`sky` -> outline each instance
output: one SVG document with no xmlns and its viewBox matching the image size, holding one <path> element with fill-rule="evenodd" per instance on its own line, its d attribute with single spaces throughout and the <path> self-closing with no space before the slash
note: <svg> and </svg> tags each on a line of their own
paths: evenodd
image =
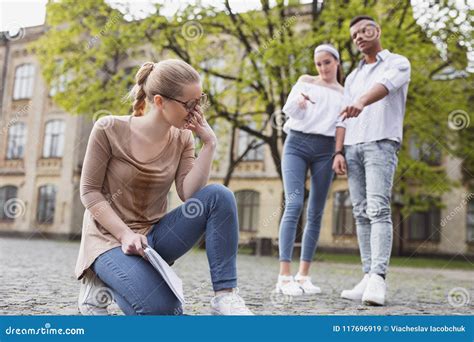
<svg viewBox="0 0 474 342">
<path fill-rule="evenodd" d="M 40 25 L 44 23 L 45 17 L 45 6 L 48 0 L 0 0 L 0 31 L 5 31 L 12 30 L 18 27 L 26 27 Z M 194 0 L 160 0 L 150 1 L 146 0 L 130 1 L 125 1 L 109 0 L 108 3 L 115 7 L 119 8 L 125 5 L 129 5 L 133 13 L 139 17 L 154 9 L 152 3 L 162 3 L 166 6 L 164 14 L 171 14 L 177 10 L 180 6 L 186 6 L 186 4 L 195 3 Z M 230 4 L 233 9 L 238 12 L 253 9 L 260 8 L 260 0 L 230 0 Z M 222 6 L 222 0 L 200 0 L 204 4 L 213 4 L 217 6 Z"/>
<path fill-rule="evenodd" d="M 0 0 L 0 31 L 7 31 L 16 29 L 17 27 L 22 28 L 24 27 L 40 25 L 44 23 L 45 15 L 45 7 L 47 0 L 28 1 L 24 0 Z"/>
</svg>

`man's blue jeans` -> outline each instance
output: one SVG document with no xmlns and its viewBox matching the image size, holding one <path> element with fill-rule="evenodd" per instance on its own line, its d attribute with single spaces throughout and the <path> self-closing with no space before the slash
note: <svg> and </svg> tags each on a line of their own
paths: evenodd
<svg viewBox="0 0 474 342">
<path fill-rule="evenodd" d="M 393 236 L 393 228 L 390 203 L 394 176 L 398 161 L 399 142 L 385 139 L 377 141 L 345 146 L 345 154 L 348 171 L 348 178 L 350 195 L 353 207 L 363 271 L 365 273 L 375 273 L 381 275 L 386 275 L 391 253 Z"/>
<path fill-rule="evenodd" d="M 160 254 L 162 258 L 170 264 L 190 250 L 205 232 L 206 251 L 210 267 L 211 278 L 214 291 L 230 288 L 235 288 L 237 284 L 237 274 L 236 265 L 239 231 L 236 202 L 233 192 L 223 185 L 217 184 L 210 184 L 198 191 L 183 204 L 165 215 L 152 228 L 147 236 L 148 244 Z M 136 255 L 127 255 L 122 252 L 121 247 L 116 247 L 100 255 L 92 265 L 92 269 L 111 290 L 118 305 L 126 315 L 173 315 L 182 314 L 181 304 L 160 275 L 146 259 Z"/>
</svg>

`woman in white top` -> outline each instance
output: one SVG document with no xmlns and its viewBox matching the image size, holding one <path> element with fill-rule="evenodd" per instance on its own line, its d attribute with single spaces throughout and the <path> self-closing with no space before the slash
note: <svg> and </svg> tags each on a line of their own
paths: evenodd
<svg viewBox="0 0 474 342">
<path fill-rule="evenodd" d="M 314 256 L 320 232 L 321 220 L 328 191 L 333 177 L 332 162 L 335 144 L 336 121 L 341 109 L 343 97 L 342 76 L 339 53 L 331 44 L 321 44 L 314 51 L 314 62 L 320 76 L 302 75 L 292 89 L 282 111 L 289 117 L 283 128 L 288 135 L 284 145 L 282 161 L 282 167 L 285 196 L 285 210 L 280 224 L 279 245 L 280 272 L 276 286 L 276 291 L 288 295 L 315 294 L 321 292 L 320 288 L 312 284 L 311 279 L 308 275 L 310 266 Z M 299 271 L 294 278 L 290 272 L 290 266 L 298 222 L 303 209 L 306 175 L 309 168 L 311 172 L 311 184 L 308 202 L 307 220 L 303 236 Z"/>
</svg>

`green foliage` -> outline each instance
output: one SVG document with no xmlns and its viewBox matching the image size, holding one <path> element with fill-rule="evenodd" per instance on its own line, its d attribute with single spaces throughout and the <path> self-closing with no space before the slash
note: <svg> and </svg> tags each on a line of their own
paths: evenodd
<svg viewBox="0 0 474 342">
<path fill-rule="evenodd" d="M 412 67 L 404 130 L 405 136 L 395 183 L 395 191 L 401 195 L 407 211 L 426 209 L 431 198 L 435 199 L 455 185 L 448 169 L 431 165 L 424 160 L 414 160 L 409 149 L 411 139 L 427 153 L 441 151 L 444 157 L 455 156 L 464 160 L 465 181 L 471 182 L 474 166 L 472 126 L 459 131 L 448 128 L 448 114 L 456 110 L 470 113 L 470 122 L 474 123 L 472 116 L 472 100 L 468 101 L 466 94 L 472 93 L 473 75 L 469 73 L 465 79 L 437 80 L 432 77 L 447 66 L 466 69 L 466 45 L 459 44 L 465 38 L 451 21 L 438 31 L 428 30 L 417 23 L 409 0 L 392 1 L 388 0 L 361 1 L 335 0 L 301 6 L 298 1 L 277 1 L 275 7 L 270 7 L 268 1 L 262 0 L 262 10 L 236 14 L 225 0 L 225 10 L 211 6 L 191 5 L 167 18 L 161 14 L 163 8 L 156 4 L 156 12 L 141 20 L 126 21 L 126 16 L 103 1 L 65 1 L 49 2 L 47 7 L 49 32 L 33 46 L 41 61 L 45 80 L 51 84 L 59 75 L 69 72 L 74 74 L 65 91 L 56 95 L 53 99 L 68 112 L 84 115 L 106 110 L 114 114 L 127 114 L 130 110 L 130 103 L 122 100 L 133 81 L 133 76 L 139 65 L 146 61 L 174 57 L 181 58 L 196 67 L 203 76 L 203 86 L 210 96 L 212 105 L 207 114 L 211 121 L 225 121 L 253 135 L 268 145 L 275 165 L 281 177 L 280 162 L 281 148 L 286 136 L 281 130 L 280 111 L 292 86 L 302 73 L 316 74 L 313 59 L 313 48 L 322 42 L 331 42 L 339 49 L 347 74 L 356 67 L 361 57 L 351 42 L 349 35 L 349 20 L 358 13 L 372 15 L 382 26 L 382 47 L 405 56 L 410 60 Z M 434 38 L 445 39 L 447 49 L 444 57 L 434 42 Z M 427 19 L 432 22 L 442 19 L 435 17 Z"/>
</svg>

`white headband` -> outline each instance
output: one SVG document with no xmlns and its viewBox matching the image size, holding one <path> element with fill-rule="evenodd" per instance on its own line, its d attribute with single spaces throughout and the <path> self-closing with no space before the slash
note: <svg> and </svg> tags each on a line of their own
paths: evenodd
<svg viewBox="0 0 474 342">
<path fill-rule="evenodd" d="M 335 48 L 330 45 L 326 44 L 321 44 L 315 48 L 314 53 L 315 54 L 323 51 L 331 53 L 339 62 L 340 58 L 338 51 Z"/>
</svg>

